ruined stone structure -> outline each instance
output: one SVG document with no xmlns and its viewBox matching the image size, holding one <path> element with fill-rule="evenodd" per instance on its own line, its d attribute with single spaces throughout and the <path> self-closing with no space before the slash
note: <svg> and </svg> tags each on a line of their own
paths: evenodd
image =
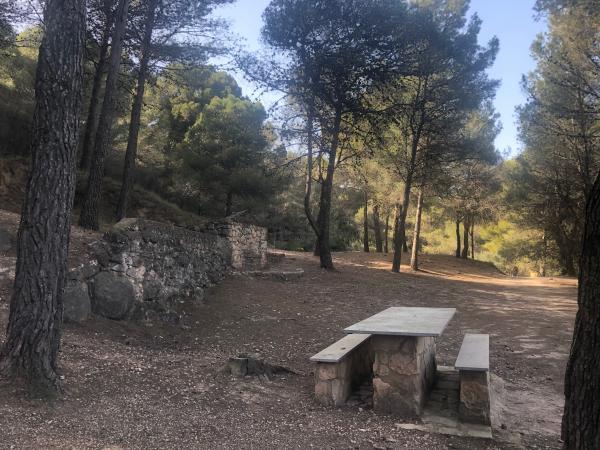
<svg viewBox="0 0 600 450">
<path fill-rule="evenodd" d="M 238 224 L 212 225 L 203 233 L 167 224 L 141 219 L 125 219 L 106 232 L 103 239 L 92 244 L 93 261 L 70 272 L 69 281 L 65 293 L 65 319 L 75 321 L 83 321 L 92 313 L 115 320 L 151 318 L 155 316 L 168 320 L 177 320 L 176 304 L 181 301 L 202 299 L 207 288 L 219 282 L 233 270 L 241 270 L 245 267 L 263 268 L 267 261 L 266 231 L 258 227 Z"/>
<path fill-rule="evenodd" d="M 230 243 L 231 253 L 231 265 L 235 270 L 242 271 L 254 271 L 262 269 L 266 267 L 268 263 L 267 246 L 268 229 L 256 226 L 231 222 L 221 223 L 212 224 L 209 229 L 225 239 Z"/>
</svg>

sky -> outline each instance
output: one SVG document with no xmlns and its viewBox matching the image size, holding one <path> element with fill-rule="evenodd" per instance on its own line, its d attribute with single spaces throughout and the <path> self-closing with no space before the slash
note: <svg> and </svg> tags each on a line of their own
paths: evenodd
<svg viewBox="0 0 600 450">
<path fill-rule="evenodd" d="M 535 68 L 535 63 L 530 54 L 530 47 L 537 35 L 545 30 L 546 23 L 535 21 L 533 7 L 535 0 L 471 0 L 471 13 L 477 13 L 483 22 L 480 37 L 480 43 L 487 43 L 494 35 L 500 39 L 500 50 L 495 64 L 489 71 L 491 78 L 500 80 L 501 84 L 495 100 L 496 109 L 500 115 L 503 129 L 496 141 L 496 146 L 502 153 L 510 149 L 513 156 L 520 150 L 515 113 L 515 107 L 525 102 L 525 97 L 521 89 L 520 83 L 522 76 Z M 243 39 L 248 50 L 260 50 L 260 30 L 262 26 L 262 13 L 270 0 L 237 0 L 237 2 L 220 8 L 216 14 L 230 22 L 231 31 Z M 251 84 L 236 76 L 246 95 L 250 95 L 254 90 Z M 273 97 L 266 96 L 261 99 L 267 108 Z"/>
</svg>

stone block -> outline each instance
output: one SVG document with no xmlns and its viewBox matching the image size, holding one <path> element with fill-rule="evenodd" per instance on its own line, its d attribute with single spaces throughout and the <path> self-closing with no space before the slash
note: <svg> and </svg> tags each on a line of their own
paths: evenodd
<svg viewBox="0 0 600 450">
<path fill-rule="evenodd" d="M 122 277 L 110 272 L 102 272 L 94 279 L 93 298 L 93 309 L 94 313 L 107 318 L 117 320 L 121 320 L 125 319 L 132 308 L 135 298 L 135 290 L 133 284 L 126 278 Z"/>
<path fill-rule="evenodd" d="M 331 393 L 334 406 L 340 406 L 344 405 L 351 392 L 351 382 L 349 379 L 339 378 L 331 381 Z"/>
<path fill-rule="evenodd" d="M 418 392 L 413 389 L 409 391 L 399 391 L 397 383 L 393 385 L 380 378 L 376 377 L 373 380 L 373 401 L 374 409 L 379 412 L 396 415 L 403 417 L 415 417 L 420 415 L 422 411 L 422 407 Z M 416 387 L 412 380 L 404 380 L 406 384 Z"/>
<path fill-rule="evenodd" d="M 332 380 L 338 377 L 338 363 L 318 363 L 317 368 L 317 374 L 319 379 L 324 381 L 328 380 Z"/>
<path fill-rule="evenodd" d="M 490 425 L 490 404 L 489 381 L 489 375 L 487 371 L 483 371 L 477 372 L 460 370 L 460 393 L 459 416 L 462 421 L 466 422 L 486 425 Z"/>
<path fill-rule="evenodd" d="M 77 282 L 73 283 L 69 283 L 65 288 L 63 296 L 63 317 L 65 321 L 80 323 L 88 319 L 91 313 L 91 302 L 87 285 L 83 282 Z"/>
<path fill-rule="evenodd" d="M 2 252 L 6 252 L 10 250 L 13 246 L 14 236 L 8 231 L 4 229 L 0 228 L 0 251 Z"/>
<path fill-rule="evenodd" d="M 333 406 L 333 401 L 331 393 L 331 384 L 329 381 L 325 381 L 317 380 L 315 384 L 315 395 L 317 402 L 325 406 Z"/>
</svg>

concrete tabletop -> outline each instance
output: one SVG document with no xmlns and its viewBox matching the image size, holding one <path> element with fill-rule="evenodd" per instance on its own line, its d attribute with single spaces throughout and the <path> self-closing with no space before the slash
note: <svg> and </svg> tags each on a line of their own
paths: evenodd
<svg viewBox="0 0 600 450">
<path fill-rule="evenodd" d="M 379 313 L 349 327 L 344 330 L 347 333 L 361 333 L 385 335 L 414 336 L 440 336 L 456 312 L 455 308 L 399 307 L 391 307 Z"/>
</svg>

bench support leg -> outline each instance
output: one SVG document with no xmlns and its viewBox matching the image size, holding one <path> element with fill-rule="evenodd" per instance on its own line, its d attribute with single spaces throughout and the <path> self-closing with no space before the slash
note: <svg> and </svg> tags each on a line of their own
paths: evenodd
<svg viewBox="0 0 600 450">
<path fill-rule="evenodd" d="M 351 392 L 352 385 L 351 381 L 349 361 L 345 360 L 338 363 L 318 363 L 315 373 L 315 395 L 318 402 L 325 406 L 340 406 L 344 404 Z"/>
<path fill-rule="evenodd" d="M 435 357 L 435 341 L 433 337 L 379 336 L 372 336 L 372 345 L 375 356 L 373 369 L 374 409 L 379 412 L 394 414 L 404 417 L 415 417 L 421 414 L 428 395 L 435 381 L 436 366 Z"/>
<path fill-rule="evenodd" d="M 471 423 L 487 425 L 491 425 L 490 415 L 489 372 L 483 372 L 460 370 L 460 393 L 459 416 L 461 421 Z"/>
</svg>

